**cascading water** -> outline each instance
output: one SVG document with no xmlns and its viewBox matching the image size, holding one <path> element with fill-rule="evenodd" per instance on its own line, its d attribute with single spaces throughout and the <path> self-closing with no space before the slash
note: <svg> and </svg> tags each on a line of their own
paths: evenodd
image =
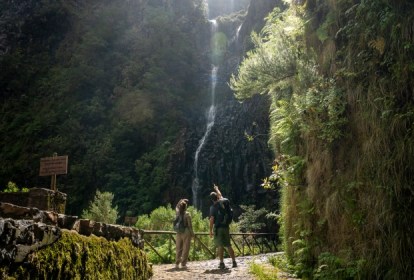
<svg viewBox="0 0 414 280">
<path fill-rule="evenodd" d="M 194 171 L 194 178 L 192 186 L 193 198 L 193 205 L 198 209 L 200 205 L 198 195 L 199 191 L 201 187 L 199 183 L 198 172 L 198 164 L 199 156 L 200 152 L 204 145 L 210 133 L 211 129 L 214 125 L 215 118 L 216 114 L 215 95 L 215 91 L 217 80 L 217 75 L 218 67 L 213 65 L 211 72 L 210 79 L 211 77 L 211 89 L 210 91 L 212 100 L 211 101 L 211 105 L 208 111 L 206 131 L 200 141 L 195 154 L 194 165 L 193 167 Z"/>
<path fill-rule="evenodd" d="M 199 192 L 201 188 L 199 181 L 198 172 L 198 167 L 199 155 L 207 139 L 214 124 L 216 114 L 215 93 L 216 86 L 217 82 L 217 77 L 218 67 L 213 65 L 210 76 L 211 82 L 210 95 L 211 93 L 211 103 L 210 107 L 208 111 L 206 131 L 200 141 L 195 153 L 194 166 L 193 164 L 194 173 L 194 177 L 192 185 L 193 200 L 193 204 L 198 210 L 201 205 L 201 201 L 198 196 Z M 211 26 L 211 36 L 214 36 L 214 33 L 217 32 L 217 22 L 214 20 L 210 20 Z"/>
<path fill-rule="evenodd" d="M 238 44 L 240 31 L 242 27 L 242 24 L 240 24 L 237 29 L 236 32 L 232 38 L 230 42 L 231 44 L 235 44 L 237 46 Z"/>
<path fill-rule="evenodd" d="M 214 19 L 213 19 L 209 20 L 209 21 L 211 25 L 211 36 L 214 36 L 214 33 L 218 32 L 217 31 L 218 25 L 216 20 Z"/>
<path fill-rule="evenodd" d="M 238 43 L 240 31 L 242 26 L 242 25 L 241 23 L 237 29 L 236 33 L 235 38 L 236 43 Z"/>
</svg>

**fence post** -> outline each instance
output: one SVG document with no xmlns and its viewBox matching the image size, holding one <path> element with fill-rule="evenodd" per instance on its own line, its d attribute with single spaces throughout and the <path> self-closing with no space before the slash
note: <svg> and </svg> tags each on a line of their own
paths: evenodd
<svg viewBox="0 0 414 280">
<path fill-rule="evenodd" d="M 169 235 L 170 236 L 169 241 L 169 260 L 171 263 L 172 249 L 172 237 L 173 236 Z"/>
<path fill-rule="evenodd" d="M 196 238 L 194 234 L 193 240 L 193 244 L 192 248 L 193 246 L 192 255 L 194 261 L 195 259 L 195 251 L 196 247 L 195 249 L 196 245 Z"/>
<path fill-rule="evenodd" d="M 244 236 L 242 236 L 242 256 L 244 256 L 244 246 L 245 248 L 244 240 Z"/>
</svg>

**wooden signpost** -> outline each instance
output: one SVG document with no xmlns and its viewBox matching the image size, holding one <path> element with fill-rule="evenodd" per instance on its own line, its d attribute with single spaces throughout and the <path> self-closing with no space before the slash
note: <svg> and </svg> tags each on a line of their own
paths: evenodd
<svg viewBox="0 0 414 280">
<path fill-rule="evenodd" d="M 67 174 L 68 162 L 68 156 L 59 156 L 58 157 L 56 153 L 52 156 L 54 157 L 49 157 L 41 158 L 40 161 L 40 167 L 39 176 L 51 176 L 51 189 L 55 191 L 57 190 L 56 187 L 56 175 Z"/>
</svg>

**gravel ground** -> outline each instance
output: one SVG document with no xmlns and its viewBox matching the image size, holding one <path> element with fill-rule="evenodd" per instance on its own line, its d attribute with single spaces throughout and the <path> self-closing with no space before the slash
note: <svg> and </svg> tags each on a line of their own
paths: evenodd
<svg viewBox="0 0 414 280">
<path fill-rule="evenodd" d="M 205 261 L 195 261 L 187 263 L 187 268 L 175 268 L 175 264 L 159 265 L 153 265 L 154 276 L 150 280 L 185 279 L 191 280 L 206 279 L 221 279 L 255 280 L 253 275 L 249 273 L 249 264 L 254 261 L 255 263 L 266 264 L 269 256 L 279 254 L 281 253 L 273 253 L 271 254 L 264 254 L 252 256 L 238 257 L 236 259 L 238 266 L 237 268 L 231 268 L 232 262 L 230 258 L 226 258 L 224 262 L 227 267 L 226 269 L 218 269 L 219 262 L 218 259 Z M 278 273 L 278 279 L 291 280 L 295 279 L 283 273 Z"/>
</svg>

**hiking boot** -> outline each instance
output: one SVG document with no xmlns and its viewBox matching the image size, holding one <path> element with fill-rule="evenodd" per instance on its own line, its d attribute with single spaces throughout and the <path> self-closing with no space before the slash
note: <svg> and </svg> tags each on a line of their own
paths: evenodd
<svg viewBox="0 0 414 280">
<path fill-rule="evenodd" d="M 234 268 L 238 267 L 237 266 L 237 265 L 236 261 L 233 261 L 232 266 Z"/>
<path fill-rule="evenodd" d="M 224 262 L 220 262 L 219 267 L 219 269 L 225 269 L 225 265 Z"/>
</svg>

